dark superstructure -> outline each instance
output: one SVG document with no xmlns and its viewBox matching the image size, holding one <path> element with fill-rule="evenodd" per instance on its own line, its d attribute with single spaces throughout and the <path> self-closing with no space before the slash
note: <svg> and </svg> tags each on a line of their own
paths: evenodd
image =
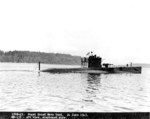
<svg viewBox="0 0 150 119">
<path fill-rule="evenodd" d="M 131 65 L 129 67 L 128 63 L 126 66 L 113 66 L 113 64 L 107 63 L 103 63 L 102 65 L 102 58 L 96 55 L 93 55 L 93 52 L 91 52 L 87 54 L 91 54 L 87 57 L 81 58 L 81 66 L 83 67 L 87 67 L 88 69 L 101 70 L 105 71 L 109 73 L 113 73 L 124 72 L 141 73 L 142 67 L 139 66 L 138 68 L 137 66 L 135 67 Z"/>
<path fill-rule="evenodd" d="M 97 57 L 96 55 L 92 56 L 89 56 L 88 61 L 88 68 L 101 68 L 102 67 L 102 63 L 101 65 L 102 61 L 102 58 L 101 57 Z"/>
</svg>

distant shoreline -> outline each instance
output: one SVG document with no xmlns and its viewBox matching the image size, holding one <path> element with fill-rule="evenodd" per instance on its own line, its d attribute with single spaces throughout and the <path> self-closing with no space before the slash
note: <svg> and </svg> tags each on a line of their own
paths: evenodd
<svg viewBox="0 0 150 119">
<path fill-rule="evenodd" d="M 79 56 L 73 56 L 69 54 L 52 53 L 39 52 L 23 51 L 7 51 L 9 52 L 0 51 L 0 62 L 4 62 L 19 63 L 36 63 L 40 62 L 46 64 L 54 64 L 71 65 L 80 65 L 80 61 L 81 57 Z"/>
<path fill-rule="evenodd" d="M 1 63 L 10 63 L 14 64 L 12 63 L 17 64 L 38 64 L 38 62 L 32 62 L 34 63 L 30 62 L 0 62 Z M 64 65 L 68 66 L 66 65 L 71 66 L 71 65 L 74 66 L 80 66 L 80 63 L 79 65 L 77 64 L 56 64 L 44 63 L 41 62 L 41 64 L 52 65 Z"/>
</svg>

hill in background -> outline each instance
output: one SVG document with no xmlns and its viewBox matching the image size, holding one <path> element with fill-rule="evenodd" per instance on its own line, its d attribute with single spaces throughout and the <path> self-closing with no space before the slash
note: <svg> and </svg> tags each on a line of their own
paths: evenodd
<svg viewBox="0 0 150 119">
<path fill-rule="evenodd" d="M 73 56 L 68 54 L 52 53 L 37 52 L 23 51 L 7 51 L 9 52 L 0 51 L 0 62 L 9 62 L 26 63 L 35 63 L 39 62 L 39 61 L 43 63 L 54 64 L 58 64 L 75 65 L 80 65 L 80 58 L 82 57 L 77 56 Z"/>
</svg>

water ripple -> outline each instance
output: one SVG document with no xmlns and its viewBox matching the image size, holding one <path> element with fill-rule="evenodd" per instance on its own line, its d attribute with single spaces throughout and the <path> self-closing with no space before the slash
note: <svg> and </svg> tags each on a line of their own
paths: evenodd
<svg viewBox="0 0 150 119">
<path fill-rule="evenodd" d="M 150 75 L 150 70 L 147 69 L 143 70 L 143 74 L 138 75 L 136 74 L 102 74 L 70 73 L 60 74 L 40 73 L 40 75 L 36 72 L 34 68 L 34 64 L 26 65 L 28 64 L 21 64 L 21 72 L 19 69 L 19 64 L 13 64 L 10 69 L 10 64 L 5 64 L 5 67 L 0 66 L 0 98 L 0 110 L 3 111 L 86 111 L 103 112 L 108 111 L 106 112 L 115 111 L 120 112 L 124 111 L 128 112 L 139 111 L 150 111 L 150 95 L 149 97 L 150 90 L 150 86 L 149 88 L 150 83 L 149 79 Z M 7 65 L 9 67 L 7 70 Z"/>
</svg>

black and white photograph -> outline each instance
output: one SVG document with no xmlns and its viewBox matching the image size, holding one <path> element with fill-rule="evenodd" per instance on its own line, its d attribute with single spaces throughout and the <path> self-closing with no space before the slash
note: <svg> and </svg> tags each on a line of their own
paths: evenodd
<svg viewBox="0 0 150 119">
<path fill-rule="evenodd" d="M 75 119 L 116 119 L 120 118 L 125 119 L 129 118 L 150 119 L 150 31 L 150 0 L 0 0 L 0 119 Z"/>
</svg>

